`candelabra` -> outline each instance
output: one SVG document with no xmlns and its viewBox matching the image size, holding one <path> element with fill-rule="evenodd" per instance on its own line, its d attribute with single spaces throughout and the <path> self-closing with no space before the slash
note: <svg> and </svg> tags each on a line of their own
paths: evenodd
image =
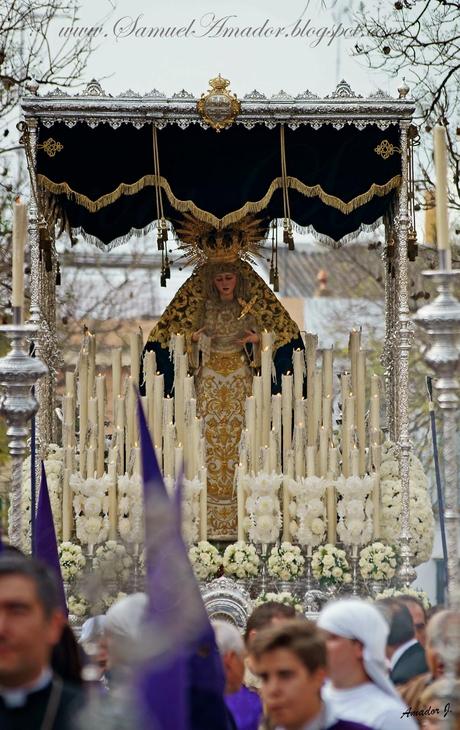
<svg viewBox="0 0 460 730">
<path fill-rule="evenodd" d="M 3 391 L 0 402 L 0 413 L 5 417 L 8 424 L 7 436 L 10 438 L 8 446 L 12 461 L 10 497 L 11 503 L 11 519 L 9 523 L 9 538 L 12 545 L 21 547 L 21 511 L 22 467 L 23 459 L 27 449 L 28 422 L 38 409 L 38 403 L 31 391 L 33 385 L 49 371 L 46 366 L 40 359 L 29 356 L 28 340 L 39 331 L 35 325 L 21 325 L 19 313 L 15 312 L 15 323 L 1 326 L 0 330 L 11 342 L 10 352 L 0 360 L 0 386 Z"/>
<path fill-rule="evenodd" d="M 458 484 L 456 419 L 458 414 L 459 400 L 458 395 L 459 383 L 456 373 L 460 358 L 460 304 L 453 294 L 452 287 L 455 277 L 460 277 L 460 271 L 441 270 L 424 272 L 424 276 L 429 277 L 437 284 L 438 295 L 433 302 L 421 308 L 414 317 L 415 322 L 426 330 L 431 338 L 431 345 L 423 356 L 436 373 L 435 386 L 438 393 L 438 401 L 442 414 L 442 422 L 444 473 L 445 517 L 448 554 L 448 591 L 451 602 L 459 582 L 458 528 L 459 520 L 457 488 Z"/>
</svg>

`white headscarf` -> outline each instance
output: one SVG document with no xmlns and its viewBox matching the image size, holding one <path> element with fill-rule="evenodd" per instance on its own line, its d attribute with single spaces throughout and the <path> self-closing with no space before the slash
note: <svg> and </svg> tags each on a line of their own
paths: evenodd
<svg viewBox="0 0 460 730">
<path fill-rule="evenodd" d="M 105 622 L 106 620 L 105 615 L 97 615 L 88 619 L 83 623 L 79 640 L 80 645 L 85 643 L 99 640 L 104 635 L 105 629 Z"/>
<path fill-rule="evenodd" d="M 139 658 L 145 648 L 142 639 L 145 622 L 145 615 L 149 597 L 144 593 L 134 593 L 120 599 L 109 608 L 106 615 L 106 631 L 111 639 L 109 649 L 112 660 L 116 662 L 129 662 Z"/>
<path fill-rule="evenodd" d="M 385 651 L 389 627 L 379 610 L 374 606 L 358 599 L 342 599 L 342 600 L 330 603 L 320 613 L 317 624 L 321 628 L 343 638 L 359 640 L 363 645 L 363 660 L 365 672 L 373 682 L 388 695 L 399 698 L 398 693 L 388 676 Z"/>
</svg>

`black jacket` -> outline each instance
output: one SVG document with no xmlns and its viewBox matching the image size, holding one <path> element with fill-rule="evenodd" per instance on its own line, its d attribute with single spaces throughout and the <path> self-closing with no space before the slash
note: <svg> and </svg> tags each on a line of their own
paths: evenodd
<svg viewBox="0 0 460 730">
<path fill-rule="evenodd" d="M 390 673 L 390 679 L 397 685 L 406 683 L 415 676 L 422 674 L 428 671 L 428 667 L 426 661 L 424 647 L 418 642 L 408 648 L 397 661 Z"/>
<path fill-rule="evenodd" d="M 16 708 L 8 708 L 0 695 L 0 730 L 40 730 L 49 702 L 52 689 L 51 681 L 45 688 L 29 694 L 24 706 Z M 52 730 L 73 730 L 75 726 L 75 719 L 82 706 L 83 696 L 80 690 L 70 685 L 62 684 L 54 722 L 51 726 Z"/>
</svg>

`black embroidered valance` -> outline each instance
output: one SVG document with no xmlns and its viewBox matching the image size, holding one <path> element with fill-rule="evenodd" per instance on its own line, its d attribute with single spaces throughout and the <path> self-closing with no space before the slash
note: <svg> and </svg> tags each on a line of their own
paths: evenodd
<svg viewBox="0 0 460 730">
<path fill-rule="evenodd" d="M 284 217 L 281 164 L 280 128 L 257 125 L 250 129 L 237 124 L 220 133 L 192 124 L 184 129 L 172 123 L 157 131 L 159 158 L 159 175 L 155 176 L 153 150 L 153 126 L 148 124 L 138 128 L 126 123 L 114 128 L 101 123 L 93 128 L 82 122 L 70 127 L 57 122 L 50 127 L 39 126 L 39 144 L 37 158 L 37 173 L 40 187 L 55 198 L 54 210 L 61 210 L 73 229 L 80 228 L 106 245 L 136 229 L 143 229 L 158 217 L 155 194 L 155 181 L 161 186 L 165 218 L 175 222 L 185 211 L 218 227 L 236 222 L 250 212 L 271 219 Z M 393 124 L 383 130 L 374 124 L 360 129 L 350 124 L 338 130 L 328 124 L 315 129 L 308 124 L 285 130 L 286 180 L 292 221 L 301 226 L 311 226 L 318 232 L 336 240 L 366 224 L 372 224 L 388 210 L 401 178 L 401 161 L 398 125 Z"/>
</svg>

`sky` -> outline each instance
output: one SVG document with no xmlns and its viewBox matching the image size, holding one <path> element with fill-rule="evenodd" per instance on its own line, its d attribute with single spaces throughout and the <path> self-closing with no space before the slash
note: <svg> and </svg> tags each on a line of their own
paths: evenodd
<svg viewBox="0 0 460 730">
<path fill-rule="evenodd" d="M 269 96 L 282 89 L 294 95 L 309 89 L 321 96 L 329 95 L 341 79 L 345 78 L 357 92 L 367 95 L 380 87 L 396 96 L 397 80 L 367 68 L 364 61 L 352 57 L 351 50 L 362 37 L 362 30 L 352 16 L 358 5 L 358 0 L 286 0 L 248 0 L 244 2 L 233 0 L 177 0 L 161 3 L 144 0 L 83 0 L 78 25 L 82 37 L 93 34 L 97 48 L 89 62 L 88 77 L 99 79 L 107 92 L 117 94 L 128 89 L 144 93 L 155 87 L 169 95 L 182 89 L 198 95 L 207 90 L 209 79 L 220 73 L 231 81 L 231 89 L 241 97 L 255 88 Z M 52 27 L 51 46 L 57 47 L 69 31 L 69 21 L 60 17 Z"/>
</svg>

